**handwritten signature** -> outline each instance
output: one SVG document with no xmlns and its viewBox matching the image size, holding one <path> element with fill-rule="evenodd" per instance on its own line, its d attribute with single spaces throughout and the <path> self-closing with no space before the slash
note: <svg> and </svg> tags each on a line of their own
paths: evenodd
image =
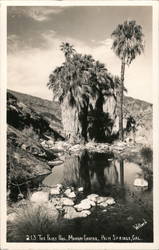
<svg viewBox="0 0 159 250">
<path fill-rule="evenodd" d="M 134 229 L 138 230 L 144 226 L 148 223 L 144 218 L 142 223 L 140 223 L 134 224 L 133 227 Z"/>
</svg>

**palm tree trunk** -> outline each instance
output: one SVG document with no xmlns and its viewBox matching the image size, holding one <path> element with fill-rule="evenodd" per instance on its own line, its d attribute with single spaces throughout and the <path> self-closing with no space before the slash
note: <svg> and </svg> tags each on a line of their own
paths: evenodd
<svg viewBox="0 0 159 250">
<path fill-rule="evenodd" d="M 79 114 L 79 121 L 81 125 L 81 129 L 82 128 L 80 136 L 81 136 L 81 140 L 84 142 L 87 142 L 87 134 L 88 130 L 87 132 L 88 126 L 88 105 L 89 104 L 85 105 Z"/>
<path fill-rule="evenodd" d="M 124 82 L 125 66 L 125 60 L 122 60 L 121 71 L 121 77 L 120 92 L 120 106 L 119 121 L 119 138 L 122 142 L 124 140 L 123 125 L 123 98 Z"/>
</svg>

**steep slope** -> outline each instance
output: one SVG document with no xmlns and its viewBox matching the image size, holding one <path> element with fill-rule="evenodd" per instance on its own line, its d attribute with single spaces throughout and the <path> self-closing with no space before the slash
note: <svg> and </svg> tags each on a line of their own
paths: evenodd
<svg viewBox="0 0 159 250">
<path fill-rule="evenodd" d="M 33 109 L 36 113 L 41 115 L 50 123 L 50 127 L 54 129 L 58 132 L 60 133 L 62 131 L 61 114 L 61 112 L 58 103 L 44 99 L 33 96 L 10 90 L 8 90 L 9 92 L 15 96 L 18 100 L 22 102 L 29 107 Z"/>
<path fill-rule="evenodd" d="M 152 145 L 152 123 L 153 105 L 147 102 L 127 96 L 125 96 L 124 99 L 124 117 L 132 116 L 135 119 L 136 123 L 136 142 L 140 142 L 146 144 L 148 144 L 147 143 Z M 39 114 L 41 114 L 48 122 L 49 120 L 50 127 L 54 129 L 62 135 L 63 135 L 63 129 L 61 121 L 61 111 L 58 103 L 52 101 L 46 100 L 33 96 L 13 91 L 9 90 L 9 92 L 13 94 L 15 96 L 22 102 L 33 109 Z M 119 105 L 117 105 L 117 113 L 119 113 Z"/>
<path fill-rule="evenodd" d="M 148 145 L 152 146 L 153 143 L 152 139 L 153 135 L 152 133 L 153 111 L 153 105 L 147 102 L 141 100 L 135 99 L 131 97 L 124 97 L 124 114 L 127 116 L 132 116 L 134 119 L 136 123 L 135 130 L 136 130 L 135 135 L 135 139 L 137 143 L 147 144 Z"/>
<path fill-rule="evenodd" d="M 51 169 L 49 165 L 48 166 L 48 161 L 51 161 L 57 158 L 56 154 L 48 149 L 43 148 L 40 142 L 44 139 L 52 138 L 52 140 L 63 140 L 63 137 L 55 130 L 51 128 L 48 120 L 44 116 L 37 112 L 29 105 L 25 104 L 9 91 L 7 93 L 7 160 L 7 181 L 8 195 L 9 199 L 16 201 L 18 198 L 18 196 L 22 196 L 27 195 L 28 189 L 32 189 L 39 185 L 41 179 L 47 175 L 51 173 Z"/>
</svg>

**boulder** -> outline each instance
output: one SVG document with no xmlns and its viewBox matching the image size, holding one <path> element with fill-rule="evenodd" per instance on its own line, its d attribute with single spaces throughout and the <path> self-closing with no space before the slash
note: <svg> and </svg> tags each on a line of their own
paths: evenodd
<svg viewBox="0 0 159 250">
<path fill-rule="evenodd" d="M 60 193 L 60 189 L 57 187 L 53 187 L 55 188 L 51 188 L 49 193 L 51 194 L 49 195 L 59 195 Z"/>
<path fill-rule="evenodd" d="M 56 185 L 60 190 L 64 187 L 63 186 L 62 184 L 56 184 Z"/>
<path fill-rule="evenodd" d="M 51 194 L 49 195 L 59 195 L 60 194 L 63 187 L 62 184 L 56 184 L 56 186 L 54 186 L 51 188 L 49 193 Z"/>
<path fill-rule="evenodd" d="M 45 140 L 44 140 L 39 144 L 42 144 L 40 145 L 44 147 L 47 146 Z"/>
<path fill-rule="evenodd" d="M 97 201 L 96 199 L 97 204 L 99 204 L 107 201 L 109 199 L 106 197 L 102 197 L 101 196 L 97 197 Z"/>
<path fill-rule="evenodd" d="M 80 216 L 78 217 L 86 217 L 90 215 L 91 213 L 92 212 L 88 210 L 84 210 L 79 213 Z"/>
<path fill-rule="evenodd" d="M 39 202 L 37 203 L 41 202 L 40 203 L 44 202 L 48 202 L 49 198 L 49 194 L 47 192 L 39 191 L 37 192 L 35 192 L 31 195 L 30 200 L 32 202 Z"/>
<path fill-rule="evenodd" d="M 79 187 L 78 190 L 78 192 L 83 192 L 84 188 L 83 187 Z"/>
<path fill-rule="evenodd" d="M 61 198 L 57 197 L 53 197 L 55 198 L 51 198 L 50 201 L 54 206 L 62 206 Z"/>
<path fill-rule="evenodd" d="M 67 198 L 61 198 L 61 201 L 64 206 L 73 206 L 74 204 L 74 203 L 71 199 Z"/>
<path fill-rule="evenodd" d="M 148 181 L 143 178 L 136 178 L 134 181 L 134 186 L 144 187 L 148 187 Z"/>
<path fill-rule="evenodd" d="M 52 161 L 48 161 L 48 165 L 50 166 L 54 166 L 52 167 L 60 165 L 64 162 L 61 160 L 56 160 Z"/>
<path fill-rule="evenodd" d="M 72 191 L 70 188 L 67 188 L 64 193 L 67 197 Z"/>
<path fill-rule="evenodd" d="M 109 205 L 111 205 L 115 204 L 115 202 L 114 198 L 110 197 L 107 197 L 106 203 Z"/>
<path fill-rule="evenodd" d="M 69 206 L 65 206 L 63 209 L 65 213 L 64 216 L 65 219 L 73 219 L 79 217 L 80 212 L 79 214 L 74 208 Z"/>
<path fill-rule="evenodd" d="M 73 191 L 69 188 L 67 189 L 66 190 L 64 193 L 68 198 L 75 198 L 76 196 L 75 192 L 71 192 Z"/>
<path fill-rule="evenodd" d="M 70 188 L 66 189 L 67 190 L 63 193 L 69 198 L 75 198 L 76 196 L 75 192 L 72 192 L 71 188 Z"/>
<path fill-rule="evenodd" d="M 61 205 L 57 205 L 55 206 L 57 210 L 63 210 L 63 206 Z"/>
<path fill-rule="evenodd" d="M 65 206 L 64 209 L 63 207 L 65 213 L 64 218 L 67 219 L 73 219 L 81 217 L 86 217 L 90 215 L 92 213 L 88 210 L 84 210 L 80 212 L 78 212 L 72 207 Z"/>
<path fill-rule="evenodd" d="M 87 196 L 87 199 L 91 200 L 95 202 L 96 202 L 98 196 L 99 198 L 99 195 L 95 194 L 91 194 Z"/>
<path fill-rule="evenodd" d="M 90 205 L 92 206 L 96 206 L 96 203 L 94 201 L 90 200 Z"/>
<path fill-rule="evenodd" d="M 83 200 L 78 204 L 74 206 L 78 211 L 87 210 L 91 208 L 91 201 L 89 199 L 85 199 Z"/>
<path fill-rule="evenodd" d="M 98 205 L 101 207 L 107 207 L 108 205 L 107 201 L 103 201 L 105 202 L 102 202 Z"/>
<path fill-rule="evenodd" d="M 68 198 L 75 198 L 76 196 L 75 192 L 71 192 L 68 196 Z"/>
<path fill-rule="evenodd" d="M 46 144 L 50 147 L 52 147 L 54 145 L 54 141 L 50 139 L 51 140 L 46 141 Z"/>
</svg>

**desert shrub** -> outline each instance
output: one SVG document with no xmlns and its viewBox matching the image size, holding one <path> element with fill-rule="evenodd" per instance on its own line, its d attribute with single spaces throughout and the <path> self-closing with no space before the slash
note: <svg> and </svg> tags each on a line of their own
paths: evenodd
<svg viewBox="0 0 159 250">
<path fill-rule="evenodd" d="M 30 127 L 25 127 L 22 132 L 25 134 L 23 135 L 25 135 L 32 138 L 32 139 L 37 140 L 39 139 L 39 135 L 35 132 L 32 126 Z"/>
<path fill-rule="evenodd" d="M 10 242 L 28 242 L 28 240 L 32 242 L 36 242 L 40 241 L 38 235 L 45 236 L 49 235 L 54 236 L 55 234 L 58 238 L 58 235 L 65 232 L 67 233 L 69 232 L 71 223 L 68 221 L 59 218 L 59 215 L 56 209 L 47 203 L 45 204 L 41 204 L 39 205 L 28 202 L 27 204 L 20 208 L 15 210 L 16 214 L 13 220 L 12 221 L 8 221 L 7 226 L 7 241 Z M 28 237 L 31 236 L 33 237 Z"/>
<path fill-rule="evenodd" d="M 153 152 L 151 148 L 149 147 L 144 147 L 140 150 L 140 154 L 141 156 L 143 161 L 141 165 L 142 171 L 143 169 L 144 177 L 149 183 L 149 188 L 151 189 L 153 185 L 153 170 L 152 168 L 153 164 L 152 166 L 153 158 Z"/>
<path fill-rule="evenodd" d="M 19 209 L 17 209 L 16 213 L 17 213 L 13 221 L 9 222 L 8 223 L 8 241 L 27 241 L 28 237 L 28 236 L 41 234 L 48 233 L 52 226 L 55 221 L 54 214 L 51 215 L 53 216 L 48 216 L 48 214 L 45 206 L 32 205 L 31 203 Z M 34 241 L 34 238 L 31 239 Z"/>
<path fill-rule="evenodd" d="M 147 146 L 143 147 L 140 151 L 140 153 L 144 161 L 144 163 L 151 164 L 153 159 L 153 152 L 151 148 L 149 147 L 145 147 Z"/>
<path fill-rule="evenodd" d="M 29 164 L 25 164 L 25 161 L 24 163 L 19 161 L 19 157 L 18 150 L 17 152 L 15 146 L 10 144 L 8 140 L 7 157 L 7 188 L 10 194 L 8 198 L 13 201 L 17 201 L 18 195 L 22 193 L 25 194 L 26 194 L 28 189 L 28 185 L 34 186 L 33 181 L 29 182 L 27 182 L 33 178 L 35 174 L 34 175 L 33 167 Z M 17 154 L 17 158 L 16 159 L 15 154 Z"/>
</svg>

